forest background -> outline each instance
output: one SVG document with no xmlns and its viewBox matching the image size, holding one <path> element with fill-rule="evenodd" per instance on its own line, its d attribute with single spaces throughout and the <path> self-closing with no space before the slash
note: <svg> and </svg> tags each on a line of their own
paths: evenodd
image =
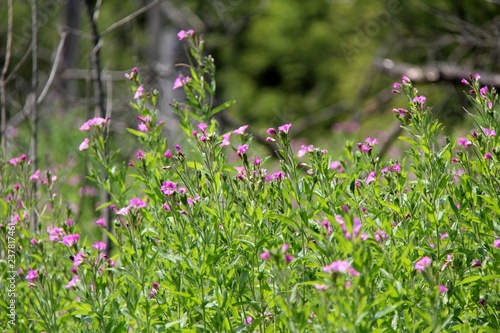
<svg viewBox="0 0 500 333">
<path fill-rule="evenodd" d="M 329 149 L 341 149 L 346 140 L 361 141 L 369 135 L 381 141 L 381 156 L 397 157 L 400 149 L 393 143 L 400 130 L 400 124 L 394 120 L 391 109 L 398 104 L 389 87 L 403 75 L 408 75 L 419 88 L 448 131 L 460 131 L 467 100 L 460 80 L 472 73 L 480 73 L 484 84 L 498 87 L 500 83 L 500 18 L 500 3 L 495 0 L 422 1 L 322 0 L 305 1 L 273 0 L 147 1 L 5 0 L 0 3 L 0 35 L 2 111 L 2 152 L 16 156 L 30 149 L 40 169 L 49 167 L 64 171 L 62 176 L 73 189 L 75 205 L 96 205 L 98 193 L 85 183 L 83 158 L 77 152 L 84 135 L 76 130 L 84 120 L 100 114 L 113 118 L 111 130 L 112 143 L 120 148 L 124 161 L 138 150 L 126 129 L 137 123 L 129 105 L 129 82 L 123 75 L 133 67 L 138 67 L 148 89 L 159 89 L 161 115 L 166 122 L 165 133 L 171 144 L 180 143 L 178 125 L 169 105 L 172 99 L 182 99 L 182 93 L 171 89 L 181 68 L 174 65 L 186 62 L 186 49 L 178 42 L 177 31 L 192 28 L 206 39 L 206 52 L 214 56 L 217 66 L 218 104 L 230 99 L 237 102 L 218 118 L 224 132 L 247 124 L 256 141 L 271 155 L 274 150 L 265 142 L 266 128 L 286 123 L 294 123 L 295 145 L 315 143 Z"/>
</svg>

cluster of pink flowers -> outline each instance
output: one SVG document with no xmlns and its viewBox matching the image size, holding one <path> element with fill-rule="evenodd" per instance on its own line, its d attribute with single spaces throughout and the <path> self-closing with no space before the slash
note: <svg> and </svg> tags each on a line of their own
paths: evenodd
<svg viewBox="0 0 500 333">
<path fill-rule="evenodd" d="M 110 118 L 95 117 L 95 118 L 90 119 L 87 121 L 80 127 L 80 131 L 87 131 L 89 130 L 93 127 L 100 127 L 108 122 Z"/>
<path fill-rule="evenodd" d="M 180 30 L 177 35 L 179 39 L 179 40 L 183 40 L 190 37 L 194 36 L 195 32 L 193 29 L 190 29 L 186 31 L 184 30 Z"/>
<path fill-rule="evenodd" d="M 322 270 L 327 273 L 329 274 L 340 273 L 348 273 L 352 276 L 360 276 L 360 273 L 354 269 L 351 265 L 351 264 L 346 261 L 338 260 L 340 261 L 335 261 L 328 265 L 324 266 Z"/>
</svg>

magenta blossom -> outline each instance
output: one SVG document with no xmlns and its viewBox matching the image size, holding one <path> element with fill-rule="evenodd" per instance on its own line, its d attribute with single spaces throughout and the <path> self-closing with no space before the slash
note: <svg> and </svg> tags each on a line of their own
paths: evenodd
<svg viewBox="0 0 500 333">
<path fill-rule="evenodd" d="M 97 220 L 96 219 L 96 224 L 100 226 L 100 227 L 104 227 L 105 225 L 105 219 L 102 217 L 100 218 Z"/>
<path fill-rule="evenodd" d="M 107 123 L 109 119 L 110 118 L 106 118 L 96 117 L 91 119 L 90 119 L 81 126 L 80 129 L 82 131 L 87 131 L 89 130 L 93 127 L 99 127 Z"/>
<path fill-rule="evenodd" d="M 70 247 L 74 244 L 79 240 L 79 234 L 72 234 L 74 235 L 70 235 L 64 236 L 62 241 L 60 242 Z"/>
<path fill-rule="evenodd" d="M 127 215 L 129 212 L 131 208 L 131 206 L 127 206 L 122 208 L 115 213 L 118 215 Z"/>
<path fill-rule="evenodd" d="M 67 288 L 75 287 L 78 285 L 76 284 L 79 279 L 78 275 L 74 275 L 74 276 L 71 281 L 70 281 L 64 286 Z"/>
<path fill-rule="evenodd" d="M 80 252 L 76 254 L 73 259 L 73 264 L 74 266 L 78 266 L 82 264 L 84 260 L 84 253 Z"/>
<path fill-rule="evenodd" d="M 413 103 L 415 103 L 415 104 L 420 106 L 420 108 L 423 108 L 426 101 L 426 97 L 424 96 L 418 96 L 413 99 Z"/>
<path fill-rule="evenodd" d="M 299 150 L 297 155 L 298 155 L 299 158 L 303 157 L 307 152 L 311 152 L 314 151 L 314 146 L 312 145 L 305 146 L 307 145 L 305 145 L 301 145 L 301 149 Z"/>
<path fill-rule="evenodd" d="M 245 131 L 248 127 L 248 125 L 244 125 L 240 127 L 232 132 L 233 134 L 242 135 L 246 132 Z"/>
<path fill-rule="evenodd" d="M 133 198 L 129 200 L 129 202 L 132 207 L 139 208 L 144 208 L 146 207 L 146 203 L 142 200 L 139 198 Z"/>
<path fill-rule="evenodd" d="M 287 253 L 284 254 L 285 261 L 287 264 L 294 260 L 294 257 L 291 255 Z"/>
<path fill-rule="evenodd" d="M 143 95 L 144 89 L 143 85 L 140 85 L 137 89 L 135 94 L 134 97 L 135 100 L 141 98 Z"/>
<path fill-rule="evenodd" d="M 176 79 L 174 82 L 173 89 L 176 89 L 180 88 L 184 86 L 190 81 L 190 77 L 189 76 L 185 76 L 185 78 L 181 73 Z"/>
<path fill-rule="evenodd" d="M 353 276 L 358 276 L 361 274 L 355 270 L 347 261 L 343 261 L 339 260 L 340 261 L 335 261 L 333 262 L 329 265 L 323 267 L 323 271 L 329 274 L 338 273 L 344 273 L 348 272 Z"/>
<path fill-rule="evenodd" d="M 195 33 L 196 32 L 192 29 L 190 29 L 186 31 L 184 30 L 180 30 L 177 35 L 179 39 L 179 40 L 183 40 L 194 35 Z"/>
<path fill-rule="evenodd" d="M 38 280 L 38 276 L 36 270 L 30 270 L 26 276 L 26 280 L 31 282 L 36 280 L 37 278 Z"/>
<path fill-rule="evenodd" d="M 175 192 L 177 188 L 177 184 L 173 182 L 169 181 L 166 181 L 162 183 L 161 190 L 165 195 L 173 195 Z"/>
<path fill-rule="evenodd" d="M 221 147 L 226 146 L 230 144 L 230 137 L 231 133 L 226 133 L 228 134 L 224 134 L 223 137 L 222 141 L 220 145 Z"/>
<path fill-rule="evenodd" d="M 285 124 L 283 125 L 278 128 L 280 132 L 282 132 L 286 134 L 288 134 L 289 131 L 292 126 L 292 124 Z"/>
<path fill-rule="evenodd" d="M 50 237 L 49 238 L 50 241 L 53 242 L 59 241 L 60 237 L 64 235 L 64 234 L 63 230 L 57 227 L 53 227 L 51 226 L 47 228 L 47 232 L 48 232 Z"/>
<path fill-rule="evenodd" d="M 365 182 L 367 183 L 365 184 L 370 184 L 372 182 L 376 180 L 376 172 L 371 172 L 368 176 Z"/>
<path fill-rule="evenodd" d="M 89 148 L 89 139 L 87 138 L 85 138 L 83 142 L 80 144 L 79 149 L 81 151 L 85 150 Z"/>
<path fill-rule="evenodd" d="M 490 136 L 495 137 L 497 134 L 495 130 L 486 128 L 482 128 L 483 132 L 488 136 Z"/>
<path fill-rule="evenodd" d="M 421 272 L 425 270 L 428 266 L 429 267 L 432 262 L 432 259 L 426 256 L 425 256 L 414 264 L 414 269 Z"/>
<path fill-rule="evenodd" d="M 439 285 L 438 288 L 439 292 L 442 294 L 447 292 L 448 290 L 448 288 L 447 287 L 443 285 Z"/>
<path fill-rule="evenodd" d="M 98 251 L 104 251 L 106 248 L 106 243 L 102 242 L 97 242 L 93 244 L 93 247 Z"/>
<path fill-rule="evenodd" d="M 463 147 L 468 148 L 471 144 L 472 146 L 472 142 L 466 138 L 462 137 L 461 137 L 457 139 L 457 144 L 460 145 L 465 146 Z"/>
<path fill-rule="evenodd" d="M 237 155 L 241 157 L 245 154 L 248 150 L 249 149 L 248 144 L 242 144 L 244 145 L 239 145 L 237 151 Z"/>
<path fill-rule="evenodd" d="M 264 260 L 268 260 L 270 257 L 270 253 L 271 252 L 267 251 L 265 252 L 264 252 L 260 254 L 260 258 Z"/>
</svg>

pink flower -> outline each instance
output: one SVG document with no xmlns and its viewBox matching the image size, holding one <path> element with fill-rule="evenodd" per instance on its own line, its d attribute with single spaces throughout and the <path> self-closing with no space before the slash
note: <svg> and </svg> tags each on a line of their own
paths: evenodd
<svg viewBox="0 0 500 333">
<path fill-rule="evenodd" d="M 245 131 L 248 127 L 248 125 L 243 125 L 245 126 L 242 126 L 232 132 L 233 134 L 242 135 L 246 132 Z"/>
<path fill-rule="evenodd" d="M 228 133 L 223 135 L 223 139 L 220 145 L 221 147 L 226 146 L 230 144 L 230 141 L 229 141 L 231 133 Z"/>
<path fill-rule="evenodd" d="M 287 253 L 285 254 L 284 255 L 285 261 L 287 264 L 294 260 L 294 257 Z"/>
<path fill-rule="evenodd" d="M 36 270 L 30 270 L 26 276 L 26 280 L 31 282 L 36 280 L 37 278 L 38 280 L 38 276 Z"/>
<path fill-rule="evenodd" d="M 103 217 L 99 218 L 97 221 L 96 219 L 96 224 L 100 226 L 101 227 L 105 227 L 105 219 Z"/>
<path fill-rule="evenodd" d="M 380 229 L 381 230 L 375 231 L 374 235 L 376 242 L 380 242 L 386 239 L 387 237 L 386 232 L 384 230 Z"/>
<path fill-rule="evenodd" d="M 106 248 L 106 243 L 102 242 L 97 242 L 93 244 L 93 247 L 98 251 L 104 251 Z"/>
<path fill-rule="evenodd" d="M 146 203 L 142 200 L 139 198 L 133 198 L 129 200 L 129 202 L 132 207 L 139 208 L 144 208 L 146 207 Z"/>
<path fill-rule="evenodd" d="M 395 82 L 393 85 L 394 90 L 395 89 L 397 89 L 401 88 L 401 86 L 399 82 Z"/>
<path fill-rule="evenodd" d="M 237 151 L 237 155 L 241 157 L 247 152 L 249 148 L 247 144 L 243 144 L 245 145 L 239 145 Z"/>
<path fill-rule="evenodd" d="M 184 77 L 181 73 L 176 79 L 174 82 L 173 89 L 177 89 L 184 86 L 190 81 L 190 77 L 188 76 Z"/>
<path fill-rule="evenodd" d="M 199 123 L 201 124 L 198 124 L 198 128 L 203 132 L 205 132 L 207 128 L 207 124 L 203 123 Z"/>
<path fill-rule="evenodd" d="M 74 276 L 71 281 L 70 281 L 64 286 L 67 288 L 76 287 L 77 285 L 76 283 L 79 279 L 78 275 L 74 275 Z"/>
<path fill-rule="evenodd" d="M 37 245 L 38 242 L 37 241 L 35 238 L 32 238 L 30 241 L 31 244 L 33 245 Z"/>
<path fill-rule="evenodd" d="M 135 100 L 141 98 L 143 94 L 144 89 L 143 85 L 140 85 L 137 89 L 135 94 L 134 97 Z"/>
<path fill-rule="evenodd" d="M 485 153 L 484 158 L 488 160 L 492 158 L 492 156 L 490 152 L 486 152 L 488 153 Z"/>
<path fill-rule="evenodd" d="M 283 244 L 282 244 L 281 248 L 283 252 L 286 252 L 289 248 L 289 244 L 285 243 Z"/>
<path fill-rule="evenodd" d="M 401 164 L 397 163 L 396 163 L 392 165 L 392 170 L 397 173 L 400 173 L 401 169 Z"/>
<path fill-rule="evenodd" d="M 411 82 L 409 78 L 407 76 L 403 76 L 402 79 L 402 83 L 405 84 L 409 83 Z"/>
<path fill-rule="evenodd" d="M 457 139 L 457 144 L 460 145 L 465 146 L 463 147 L 468 148 L 471 144 L 472 146 L 472 142 L 466 138 L 462 137 L 461 137 Z"/>
<path fill-rule="evenodd" d="M 91 127 L 99 127 L 105 124 L 106 124 L 109 119 L 110 118 L 106 118 L 97 117 L 90 119 L 81 126 L 80 129 L 82 131 L 87 131 L 91 129 Z"/>
<path fill-rule="evenodd" d="M 139 150 L 136 155 L 138 156 L 136 157 L 140 160 L 144 158 L 145 156 L 144 152 L 140 150 Z"/>
<path fill-rule="evenodd" d="M 276 135 L 277 133 L 275 129 L 273 128 L 268 128 L 267 133 L 270 135 Z"/>
<path fill-rule="evenodd" d="M 426 97 L 424 96 L 418 96 L 413 99 L 413 103 L 415 103 L 415 104 L 420 106 L 420 108 L 423 108 L 426 101 Z"/>
<path fill-rule="evenodd" d="M 80 252 L 76 254 L 73 259 L 73 264 L 74 266 L 78 266 L 82 264 L 84 260 L 84 253 Z"/>
<path fill-rule="evenodd" d="M 496 239 L 493 244 L 493 247 L 498 248 L 500 248 L 500 238 L 498 239 Z"/>
<path fill-rule="evenodd" d="M 161 190 L 165 195 L 170 195 L 174 194 L 177 188 L 177 184 L 173 182 L 169 181 L 167 181 L 162 183 Z"/>
<path fill-rule="evenodd" d="M 313 285 L 316 290 L 321 291 L 325 291 L 327 289 L 327 285 L 325 284 L 315 284 Z"/>
<path fill-rule="evenodd" d="M 64 236 L 62 241 L 60 242 L 70 247 L 74 244 L 79 240 L 79 234 L 72 234 L 74 235 L 70 235 Z"/>
<path fill-rule="evenodd" d="M 191 29 L 187 31 L 183 30 L 180 30 L 177 35 L 179 39 L 179 40 L 183 40 L 194 35 L 195 31 Z"/>
<path fill-rule="evenodd" d="M 486 128 L 482 128 L 483 132 L 487 135 L 490 136 L 495 137 L 497 134 L 495 130 Z"/>
<path fill-rule="evenodd" d="M 481 88 L 480 91 L 480 95 L 484 97 L 488 92 L 488 88 L 489 87 L 485 86 Z"/>
<path fill-rule="evenodd" d="M 355 270 L 347 261 L 343 261 L 339 260 L 340 261 L 335 261 L 333 262 L 329 265 L 323 267 L 323 271 L 329 274 L 338 273 L 344 273 L 348 272 L 353 276 L 358 276 L 361 274 Z"/>
<path fill-rule="evenodd" d="M 429 267 L 432 262 L 432 259 L 426 256 L 425 256 L 414 264 L 414 269 L 421 272 L 425 270 L 428 266 Z"/>
<path fill-rule="evenodd" d="M 299 158 L 303 157 L 307 152 L 311 152 L 314 151 L 314 147 L 313 145 L 305 146 L 307 145 L 302 145 L 300 150 L 299 150 L 297 155 L 298 155 Z"/>
<path fill-rule="evenodd" d="M 64 235 L 64 234 L 63 230 L 57 227 L 48 227 L 47 229 L 47 233 L 48 231 L 50 237 L 49 238 L 50 241 L 53 242 L 59 241 L 60 237 Z"/>
<path fill-rule="evenodd" d="M 369 137 L 365 139 L 365 142 L 372 146 L 378 144 L 379 141 L 376 138 L 372 139 Z"/>
<path fill-rule="evenodd" d="M 443 285 L 439 285 L 438 288 L 439 292 L 442 294 L 447 292 L 448 290 L 448 288 L 447 287 Z"/>
<path fill-rule="evenodd" d="M 376 172 L 371 172 L 368 176 L 365 182 L 367 183 L 365 184 L 370 184 L 372 182 L 376 180 Z"/>
<path fill-rule="evenodd" d="M 339 169 L 341 166 L 341 162 L 337 161 L 333 161 L 330 165 L 329 168 L 333 170 Z"/>
<path fill-rule="evenodd" d="M 87 138 L 85 138 L 83 142 L 80 144 L 79 149 L 81 151 L 88 149 L 89 145 L 89 139 Z"/>
<path fill-rule="evenodd" d="M 129 212 L 131 208 L 131 206 L 127 206 L 122 208 L 115 213 L 118 215 L 127 215 Z"/>
<path fill-rule="evenodd" d="M 462 83 L 466 85 L 470 84 L 469 83 L 466 79 L 462 78 L 461 80 L 461 84 Z"/>
<path fill-rule="evenodd" d="M 139 131 L 143 132 L 147 132 L 148 130 L 148 128 L 146 124 L 142 123 L 138 124 L 138 127 Z"/>
<path fill-rule="evenodd" d="M 270 253 L 271 252 L 267 251 L 265 252 L 264 252 L 260 254 L 260 258 L 264 260 L 268 260 L 270 257 Z"/>
<path fill-rule="evenodd" d="M 32 175 L 31 174 L 29 178 L 31 181 L 38 180 L 40 179 L 39 175 L 40 177 L 40 169 L 37 169 Z"/>
<path fill-rule="evenodd" d="M 250 316 L 248 317 L 244 320 L 244 322 L 245 324 L 250 325 L 252 324 L 253 320 L 254 319 Z"/>
<path fill-rule="evenodd" d="M 282 132 L 286 134 L 288 134 L 289 131 L 292 126 L 292 124 L 287 124 L 283 125 L 278 128 L 280 132 Z"/>
</svg>

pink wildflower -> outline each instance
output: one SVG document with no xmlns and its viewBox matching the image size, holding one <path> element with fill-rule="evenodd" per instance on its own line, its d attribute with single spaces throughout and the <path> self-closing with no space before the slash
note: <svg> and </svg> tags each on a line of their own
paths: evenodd
<svg viewBox="0 0 500 333">
<path fill-rule="evenodd" d="M 96 219 L 96 224 L 100 226 L 100 227 L 104 227 L 105 225 L 105 219 L 102 217 L 100 218 L 97 220 Z"/>
<path fill-rule="evenodd" d="M 371 172 L 368 176 L 365 182 L 367 183 L 365 184 L 370 184 L 372 182 L 376 180 L 376 172 Z"/>
<path fill-rule="evenodd" d="M 146 203 L 142 200 L 139 198 L 133 198 L 129 200 L 129 202 L 132 207 L 139 208 L 144 208 L 146 207 Z"/>
<path fill-rule="evenodd" d="M 194 35 L 194 30 L 190 29 L 186 31 L 184 30 L 180 30 L 177 35 L 179 39 L 179 40 L 183 40 Z"/>
<path fill-rule="evenodd" d="M 50 237 L 49 238 L 50 241 L 53 242 L 59 241 L 60 237 L 64 235 L 64 234 L 63 230 L 57 227 L 48 227 L 47 229 L 47 233 L 48 231 Z"/>
<path fill-rule="evenodd" d="M 247 152 L 249 148 L 247 144 L 242 144 L 244 145 L 239 145 L 237 150 L 237 154 L 240 158 L 241 157 Z"/>
<path fill-rule="evenodd" d="M 79 279 L 78 275 L 74 275 L 74 276 L 71 281 L 70 281 L 64 286 L 67 288 L 75 287 L 78 285 L 76 284 Z"/>
<path fill-rule="evenodd" d="M 93 244 L 93 247 L 98 251 L 104 251 L 106 248 L 106 243 L 102 242 L 97 242 Z"/>
<path fill-rule="evenodd" d="M 161 187 L 161 191 L 166 195 L 170 195 L 174 194 L 177 188 L 177 184 L 173 182 L 169 181 L 166 181 L 165 183 L 164 181 Z"/>
<path fill-rule="evenodd" d="M 500 248 L 500 238 L 498 239 L 496 239 L 493 244 L 493 247 L 498 248 Z"/>
<path fill-rule="evenodd" d="M 227 133 L 223 135 L 223 137 L 222 141 L 220 145 L 221 147 L 226 146 L 230 144 L 230 137 L 231 133 Z"/>
<path fill-rule="evenodd" d="M 38 276 L 36 270 L 30 270 L 26 276 L 26 280 L 31 282 L 36 280 L 37 278 L 38 280 Z"/>
<path fill-rule="evenodd" d="M 267 251 L 265 252 L 264 252 L 260 254 L 260 258 L 264 260 L 268 260 L 270 257 L 270 253 L 271 252 Z"/>
<path fill-rule="evenodd" d="M 429 267 L 432 262 L 432 259 L 426 256 L 425 256 L 414 264 L 414 269 L 421 272 L 425 270 L 428 266 Z"/>
<path fill-rule="evenodd" d="M 242 135 L 246 132 L 245 131 L 248 127 L 248 125 L 244 125 L 240 127 L 232 132 L 233 134 Z"/>
<path fill-rule="evenodd" d="M 468 148 L 471 144 L 472 146 L 472 142 L 466 138 L 462 137 L 461 137 L 457 139 L 457 144 L 460 145 L 465 146 L 463 147 Z"/>
<path fill-rule="evenodd" d="M 127 215 L 129 212 L 131 208 L 131 206 L 127 206 L 122 208 L 115 213 L 118 215 Z"/>
<path fill-rule="evenodd" d="M 64 236 L 62 241 L 60 242 L 70 247 L 74 244 L 79 240 L 79 234 L 75 234 L 71 235 L 68 235 Z"/>
<path fill-rule="evenodd" d="M 141 98 L 143 95 L 144 89 L 143 85 L 140 85 L 137 89 L 135 94 L 134 97 L 135 100 Z"/>
<path fill-rule="evenodd" d="M 292 126 L 292 124 L 287 124 L 283 125 L 278 128 L 280 132 L 282 132 L 286 134 L 288 134 L 289 131 Z"/>
<path fill-rule="evenodd" d="M 79 149 L 81 151 L 85 150 L 89 148 L 89 139 L 87 138 L 85 138 L 83 142 L 80 144 Z"/>
<path fill-rule="evenodd" d="M 184 77 L 181 73 L 176 79 L 174 82 L 173 89 L 177 89 L 184 86 L 190 81 L 190 77 L 188 76 Z"/>
<path fill-rule="evenodd" d="M 84 253 L 80 252 L 76 254 L 73 259 L 73 264 L 74 266 L 78 266 L 82 264 L 84 260 Z"/>
<path fill-rule="evenodd" d="M 439 292 L 442 294 L 447 292 L 448 290 L 448 288 L 447 287 L 443 285 L 439 285 L 438 288 Z"/>
</svg>

